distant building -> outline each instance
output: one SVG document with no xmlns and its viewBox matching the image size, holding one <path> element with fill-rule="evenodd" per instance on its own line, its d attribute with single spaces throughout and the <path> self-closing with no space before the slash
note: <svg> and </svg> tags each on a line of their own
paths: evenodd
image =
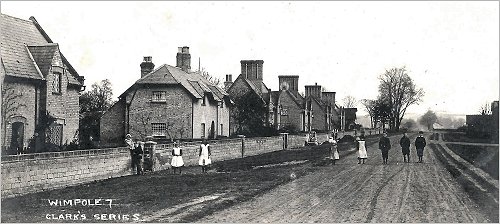
<svg viewBox="0 0 500 224">
<path fill-rule="evenodd" d="M 80 76 L 61 52 L 58 44 L 53 42 L 34 17 L 25 20 L 1 14 L 1 31 L 0 72 L 4 78 L 2 86 L 2 125 L 1 129 L 2 137 L 2 154 L 12 154 L 28 152 L 36 152 L 60 150 L 62 146 L 77 140 L 79 123 L 79 94 L 84 88 L 84 77 Z"/>
<path fill-rule="evenodd" d="M 335 92 L 322 92 L 322 86 L 317 84 L 313 85 L 305 85 L 305 108 L 308 113 L 306 118 L 309 122 L 310 126 L 309 130 L 324 131 L 333 131 L 338 129 L 340 117 L 335 103 Z"/>
<path fill-rule="evenodd" d="M 271 100 L 270 104 L 271 110 L 271 122 L 275 128 L 279 130 L 284 129 L 299 131 L 305 131 L 309 130 L 310 122 L 307 118 L 308 114 L 309 114 L 305 107 L 304 97 L 301 96 L 298 91 L 298 82 L 299 76 L 295 75 L 283 75 L 279 76 L 279 91 L 271 91 Z"/>
<path fill-rule="evenodd" d="M 491 104 L 491 114 L 471 115 L 466 115 L 467 134 L 478 137 L 490 137 L 498 142 L 499 122 L 499 101 L 493 101 Z"/>
<path fill-rule="evenodd" d="M 105 144 L 116 144 L 122 143 L 126 133 L 130 133 L 134 138 L 143 139 L 147 136 L 152 136 L 158 139 L 208 139 L 229 135 L 229 109 L 231 103 L 226 91 L 211 83 L 198 72 L 190 72 L 190 55 L 188 47 L 179 47 L 176 67 L 164 64 L 155 69 L 151 57 L 145 57 L 141 65 L 141 77 L 123 93 L 119 96 L 119 100 L 104 114 L 101 120 L 101 141 Z"/>
</svg>

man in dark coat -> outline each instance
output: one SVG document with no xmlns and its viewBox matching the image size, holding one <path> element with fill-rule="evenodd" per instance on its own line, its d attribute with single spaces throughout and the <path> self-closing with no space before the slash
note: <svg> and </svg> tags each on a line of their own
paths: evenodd
<svg viewBox="0 0 500 224">
<path fill-rule="evenodd" d="M 141 175 L 143 174 L 143 170 L 142 163 L 143 163 L 144 143 L 139 141 L 140 142 L 136 142 L 135 145 L 134 149 L 132 152 L 132 165 L 133 169 L 136 169 L 137 175 Z"/>
<path fill-rule="evenodd" d="M 403 137 L 400 140 L 400 146 L 401 146 L 404 159 L 405 164 L 407 161 L 409 164 L 410 160 L 410 140 L 407 136 L 406 133 L 403 133 Z"/>
<path fill-rule="evenodd" d="M 384 131 L 383 137 L 380 138 L 379 144 L 379 148 L 382 152 L 383 162 L 383 164 L 387 164 L 388 158 L 388 153 L 391 147 L 390 139 L 387 137 L 387 133 L 385 132 Z"/>
<path fill-rule="evenodd" d="M 418 136 L 415 141 L 415 145 L 417 153 L 419 160 L 418 162 L 421 163 L 422 161 L 423 154 L 424 148 L 426 145 L 426 141 L 424 137 L 423 138 L 423 133 L 424 132 L 420 131 Z"/>
</svg>

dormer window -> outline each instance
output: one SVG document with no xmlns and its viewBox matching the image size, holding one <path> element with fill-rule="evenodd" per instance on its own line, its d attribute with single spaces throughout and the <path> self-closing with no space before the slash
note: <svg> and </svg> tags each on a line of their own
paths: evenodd
<svg viewBox="0 0 500 224">
<path fill-rule="evenodd" d="M 206 104 L 206 99 L 205 94 L 202 99 L 202 106 L 205 106 Z"/>
<path fill-rule="evenodd" d="M 57 94 L 61 94 L 61 90 L 62 74 L 59 72 L 53 72 L 52 79 L 52 93 Z"/>
</svg>

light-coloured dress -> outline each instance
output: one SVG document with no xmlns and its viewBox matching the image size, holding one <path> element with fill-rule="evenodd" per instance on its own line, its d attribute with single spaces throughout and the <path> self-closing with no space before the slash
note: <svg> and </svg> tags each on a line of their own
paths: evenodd
<svg viewBox="0 0 500 224">
<path fill-rule="evenodd" d="M 358 153 L 358 158 L 365 159 L 367 158 L 367 153 L 365 144 L 365 140 L 363 140 L 359 139 L 358 142 L 359 146 Z"/>
<path fill-rule="evenodd" d="M 199 158 L 199 165 L 202 166 L 211 164 L 211 160 L 209 154 L 209 144 L 203 145 L 205 144 L 201 144 L 201 154 Z"/>
<path fill-rule="evenodd" d="M 184 165 L 184 163 L 181 154 L 181 149 L 179 148 L 173 148 L 173 155 L 171 163 L 171 166 L 176 167 L 180 167 Z"/>
<path fill-rule="evenodd" d="M 339 155 L 338 151 L 337 142 L 335 140 L 331 139 L 329 139 L 329 143 L 331 143 L 330 159 L 337 160 L 339 160 Z"/>
</svg>

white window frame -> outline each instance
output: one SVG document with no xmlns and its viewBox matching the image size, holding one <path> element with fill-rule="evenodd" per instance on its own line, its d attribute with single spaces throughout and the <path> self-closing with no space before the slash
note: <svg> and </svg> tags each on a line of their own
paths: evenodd
<svg viewBox="0 0 500 224">
<path fill-rule="evenodd" d="M 151 123 L 151 128 L 153 137 L 154 136 L 166 136 L 166 123 Z"/>
<path fill-rule="evenodd" d="M 151 102 L 166 102 L 166 91 L 153 91 L 152 93 Z"/>
</svg>

